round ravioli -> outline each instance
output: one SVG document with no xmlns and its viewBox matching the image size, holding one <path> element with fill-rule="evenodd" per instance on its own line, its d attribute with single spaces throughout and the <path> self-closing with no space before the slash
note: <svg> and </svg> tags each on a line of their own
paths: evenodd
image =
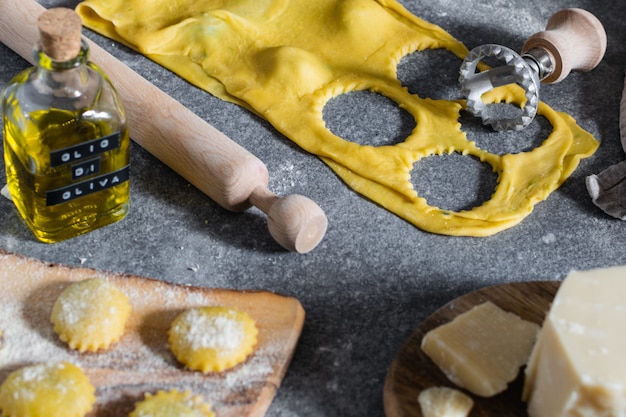
<svg viewBox="0 0 626 417">
<path fill-rule="evenodd" d="M 204 402 L 201 396 L 194 395 L 188 391 L 184 392 L 180 392 L 176 390 L 173 390 L 168 392 L 160 391 L 153 395 L 147 393 L 144 400 L 136 404 L 134 410 L 128 417 L 215 417 L 210 404 Z"/>
<path fill-rule="evenodd" d="M 68 344 L 70 348 L 79 350 L 80 352 L 95 351 L 108 348 L 111 344 L 118 341 L 124 332 L 126 323 L 131 311 L 131 305 L 127 296 L 116 286 L 103 278 L 93 278 L 74 283 L 68 287 L 60 294 L 53 307 L 51 318 L 54 328 L 60 339 Z"/>
<path fill-rule="evenodd" d="M 22 368 L 10 374 L 0 387 L 0 412 L 3 417 L 83 417 L 91 410 L 95 401 L 95 388 L 79 367 L 67 362 L 59 362 L 55 363 L 43 363 Z"/>
<path fill-rule="evenodd" d="M 244 361 L 253 351 L 256 344 L 258 331 L 254 320 L 246 313 L 235 309 L 217 306 L 218 307 L 203 307 L 186 310 L 177 317 L 172 324 L 169 331 L 169 338 L 170 348 L 178 360 L 191 370 L 197 370 L 204 373 L 219 372 L 229 369 Z"/>
</svg>

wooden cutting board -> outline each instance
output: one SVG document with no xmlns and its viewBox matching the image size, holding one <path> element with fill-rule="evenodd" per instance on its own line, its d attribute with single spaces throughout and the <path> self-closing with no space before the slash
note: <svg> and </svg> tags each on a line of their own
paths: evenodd
<svg viewBox="0 0 626 417">
<path fill-rule="evenodd" d="M 417 398 L 421 390 L 435 386 L 447 386 L 456 388 L 421 349 L 421 340 L 428 331 L 450 321 L 460 314 L 465 312 L 477 305 L 490 301 L 507 311 L 514 313 L 524 319 L 541 325 L 560 283 L 551 282 L 524 282 L 487 287 L 457 298 L 441 308 L 423 322 L 409 337 L 395 357 L 388 371 L 384 388 L 384 404 L 386 417 L 423 417 Z M 507 391 L 491 398 L 483 398 L 467 393 L 474 399 L 474 407 L 469 417 L 527 417 L 526 404 L 521 401 L 523 378 L 521 373 L 518 378 L 510 384 Z"/>
<path fill-rule="evenodd" d="M 122 417 L 132 411 L 135 402 L 143 398 L 144 393 L 171 389 L 188 390 L 201 395 L 212 404 L 217 417 L 231 417 L 264 416 L 281 383 L 291 360 L 302 329 L 305 313 L 297 299 L 266 292 L 239 291 L 204 288 L 170 284 L 152 279 L 40 262 L 0 250 L 0 329 L 3 333 L 0 343 L 0 381 L 4 380 L 9 373 L 22 366 L 44 361 L 68 360 L 81 365 L 97 389 L 97 405 L 89 417 Z M 167 346 L 167 331 L 174 318 L 185 309 L 205 305 L 223 305 L 243 310 L 256 320 L 259 331 L 257 348 L 246 362 L 227 372 L 206 375 L 188 371 L 178 364 Z M 72 282 L 93 277 L 104 277 L 117 284 L 128 296 L 134 308 L 123 339 L 106 352 L 81 354 L 71 351 L 57 338 L 50 323 L 50 311 L 60 292 Z"/>
</svg>

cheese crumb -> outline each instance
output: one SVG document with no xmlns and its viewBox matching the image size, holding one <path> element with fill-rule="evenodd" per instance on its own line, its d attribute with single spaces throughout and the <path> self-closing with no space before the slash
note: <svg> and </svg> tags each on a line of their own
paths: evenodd
<svg viewBox="0 0 626 417">
<path fill-rule="evenodd" d="M 423 417 L 467 417 L 473 407 L 474 403 L 471 398 L 458 390 L 447 387 L 431 387 L 420 392 L 418 399 Z"/>
</svg>

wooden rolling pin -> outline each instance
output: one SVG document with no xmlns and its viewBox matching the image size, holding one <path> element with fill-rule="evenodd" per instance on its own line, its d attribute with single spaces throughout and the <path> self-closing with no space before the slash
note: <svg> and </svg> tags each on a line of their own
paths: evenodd
<svg viewBox="0 0 626 417">
<path fill-rule="evenodd" d="M 254 205 L 267 214 L 269 232 L 279 244 L 291 251 L 305 253 L 315 248 L 324 236 L 328 221 L 321 208 L 308 198 L 298 195 L 279 197 L 268 190 L 268 171 L 263 162 L 108 53 L 89 40 L 90 57 L 110 78 L 120 93 L 127 111 L 130 133 L 132 139 L 223 207 L 232 211 L 242 211 Z M 29 62 L 34 63 L 32 51 L 39 38 L 36 21 L 45 9 L 34 0 L 0 0 L 0 40 Z"/>
</svg>

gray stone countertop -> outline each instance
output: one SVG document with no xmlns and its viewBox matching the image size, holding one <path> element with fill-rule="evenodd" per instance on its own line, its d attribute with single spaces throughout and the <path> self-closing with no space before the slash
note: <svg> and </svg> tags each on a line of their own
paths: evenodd
<svg viewBox="0 0 626 417">
<path fill-rule="evenodd" d="M 329 229 L 318 247 L 306 255 L 285 252 L 267 233 L 265 215 L 258 208 L 235 214 L 223 209 L 137 145 L 132 146 L 132 200 L 130 213 L 122 222 L 55 245 L 38 243 L 19 219 L 9 200 L 0 200 L 0 248 L 47 261 L 152 277 L 172 282 L 209 287 L 272 291 L 299 298 L 307 314 L 302 336 L 288 372 L 267 416 L 383 416 L 383 386 L 387 369 L 401 345 L 422 320 L 450 300 L 483 286 L 520 281 L 563 279 L 570 270 L 626 264 L 626 223 L 608 216 L 592 204 L 585 187 L 585 178 L 625 159 L 619 140 L 619 107 L 626 65 L 626 1 L 565 0 L 545 1 L 494 0 L 442 1 L 400 0 L 413 13 L 444 28 L 470 48 L 487 43 L 498 43 L 519 51 L 526 37 L 544 29 L 547 19 L 560 8 L 583 7 L 598 16 L 608 32 L 608 48 L 603 62 L 589 74 L 573 74 L 562 83 L 542 88 L 542 98 L 555 109 L 568 112 L 602 143 L 597 153 L 583 161 L 571 177 L 516 227 L 485 238 L 451 237 L 426 233 L 350 190 L 323 162 L 297 147 L 260 118 L 239 107 L 223 102 L 192 86 L 137 53 L 87 31 L 90 38 L 261 159 L 270 171 L 270 189 L 279 195 L 302 194 L 316 201 L 328 215 Z M 332 101 L 326 111 L 328 125 L 349 136 L 376 136 L 388 141 L 406 134 L 406 115 L 383 98 L 365 94 L 350 94 Z M 478 203 L 491 193 L 492 181 L 475 165 L 452 160 L 423 166 L 421 174 L 430 178 L 425 191 L 440 207 L 461 208 Z M 427 94 L 458 95 L 457 66 L 434 54 L 423 61 L 403 62 L 400 69 L 409 80 L 418 70 L 427 83 L 408 85 Z M 0 44 L 0 87 L 29 65 L 5 46 Z M 531 131 L 520 135 L 519 143 L 506 141 L 468 121 L 468 129 L 483 140 L 515 147 L 532 146 L 539 136 Z M 42 5 L 75 7 L 77 0 L 45 0 Z"/>
</svg>

